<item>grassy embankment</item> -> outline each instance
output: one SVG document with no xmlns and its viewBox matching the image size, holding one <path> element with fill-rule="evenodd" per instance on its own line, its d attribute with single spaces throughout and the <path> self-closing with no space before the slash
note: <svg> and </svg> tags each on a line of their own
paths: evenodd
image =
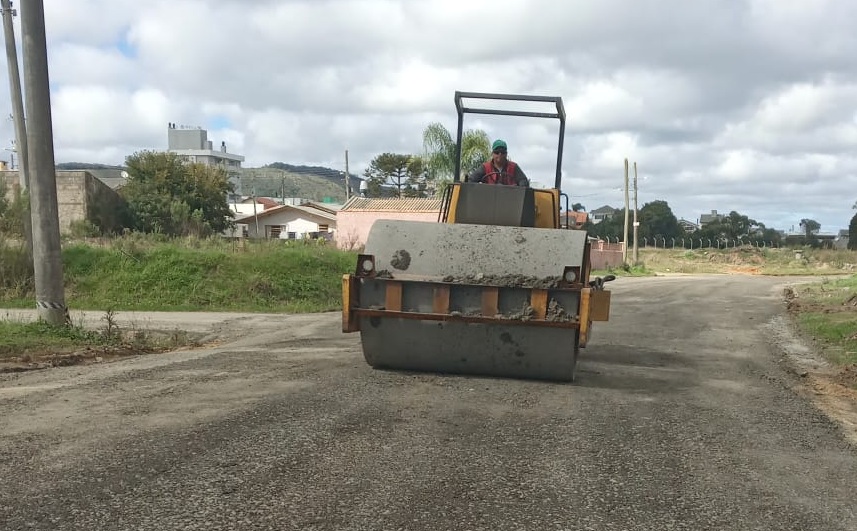
<svg viewBox="0 0 857 531">
<path fill-rule="evenodd" d="M 106 242 L 66 244 L 63 251 L 66 303 L 72 310 L 96 310 L 105 312 L 105 329 L 111 312 L 132 311 L 221 311 L 297 313 L 331 311 L 340 309 L 342 274 L 353 269 L 357 254 L 314 243 L 267 242 L 242 245 L 220 240 L 183 240 L 165 241 L 152 238 L 131 237 Z M 43 324 L 12 322 L 0 322 L 0 356 L 18 356 L 27 350 L 45 351 L 49 349 L 67 350 L 89 345 L 106 346 L 128 339 L 103 331 L 95 334 L 78 326 L 56 329 Z M 21 245 L 0 242 L 0 308 L 33 308 L 32 273 Z"/>
<path fill-rule="evenodd" d="M 789 296 L 788 307 L 803 332 L 809 337 L 815 340 L 827 358 L 838 365 L 849 366 L 857 364 L 857 275 L 798 286 Z"/>
</svg>

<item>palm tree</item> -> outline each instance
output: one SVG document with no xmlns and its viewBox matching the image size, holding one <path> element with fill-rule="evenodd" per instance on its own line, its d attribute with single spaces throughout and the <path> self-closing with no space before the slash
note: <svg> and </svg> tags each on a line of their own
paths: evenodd
<svg viewBox="0 0 857 531">
<path fill-rule="evenodd" d="M 453 136 L 442 124 L 435 122 L 428 125 L 423 133 L 423 145 L 425 153 L 424 157 L 430 180 L 433 181 L 436 193 L 442 193 L 454 177 L 456 150 L 456 140 Z M 482 130 L 472 129 L 463 131 L 462 138 L 461 169 L 466 171 L 479 165 L 490 157 L 490 140 L 488 134 Z"/>
</svg>

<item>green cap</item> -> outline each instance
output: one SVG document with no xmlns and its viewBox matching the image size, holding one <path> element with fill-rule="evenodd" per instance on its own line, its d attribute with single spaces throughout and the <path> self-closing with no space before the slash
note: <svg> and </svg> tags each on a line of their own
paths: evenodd
<svg viewBox="0 0 857 531">
<path fill-rule="evenodd" d="M 507 149 L 507 145 L 505 141 L 503 140 L 497 139 L 499 140 L 495 140 L 492 146 L 492 151 L 500 148 L 505 149 Z"/>
</svg>

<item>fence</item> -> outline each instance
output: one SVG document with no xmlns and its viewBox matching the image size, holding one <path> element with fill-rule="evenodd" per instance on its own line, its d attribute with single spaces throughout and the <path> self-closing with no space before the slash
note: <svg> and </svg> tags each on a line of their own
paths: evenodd
<svg viewBox="0 0 857 531">
<path fill-rule="evenodd" d="M 759 248 L 780 248 L 784 246 L 777 242 L 745 238 L 737 239 L 697 238 L 665 238 L 661 237 L 653 238 L 640 238 L 639 244 L 640 248 L 654 247 L 653 248 L 673 249 L 677 248 L 692 249 L 710 248 L 713 249 L 724 249 L 748 246 Z M 616 237 L 614 243 L 612 238 L 607 239 L 608 245 L 622 245 L 621 239 Z M 605 242 L 600 237 L 596 236 L 599 242 Z M 593 241 L 593 249 L 595 249 L 594 243 L 598 243 Z"/>
</svg>

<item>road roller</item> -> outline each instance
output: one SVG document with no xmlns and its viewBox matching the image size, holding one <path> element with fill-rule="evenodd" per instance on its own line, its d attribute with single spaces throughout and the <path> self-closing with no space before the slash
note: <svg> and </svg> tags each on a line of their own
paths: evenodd
<svg viewBox="0 0 857 531">
<path fill-rule="evenodd" d="M 365 362 L 376 369 L 575 382 L 579 350 L 587 345 L 595 322 L 609 320 L 610 292 L 604 285 L 616 277 L 591 277 L 589 235 L 568 222 L 569 195 L 561 190 L 563 144 L 566 116 L 561 97 L 482 93 L 456 91 L 454 100 L 458 115 L 455 177 L 444 192 L 437 221 L 378 220 L 371 227 L 363 250 L 358 254 L 354 271 L 342 276 L 342 331 L 360 333 Z M 554 188 L 475 183 L 461 178 L 461 149 L 464 115 L 470 113 L 558 119 L 559 131 Z M 550 112 L 467 106 L 469 100 L 496 100 L 550 104 Z"/>
</svg>

